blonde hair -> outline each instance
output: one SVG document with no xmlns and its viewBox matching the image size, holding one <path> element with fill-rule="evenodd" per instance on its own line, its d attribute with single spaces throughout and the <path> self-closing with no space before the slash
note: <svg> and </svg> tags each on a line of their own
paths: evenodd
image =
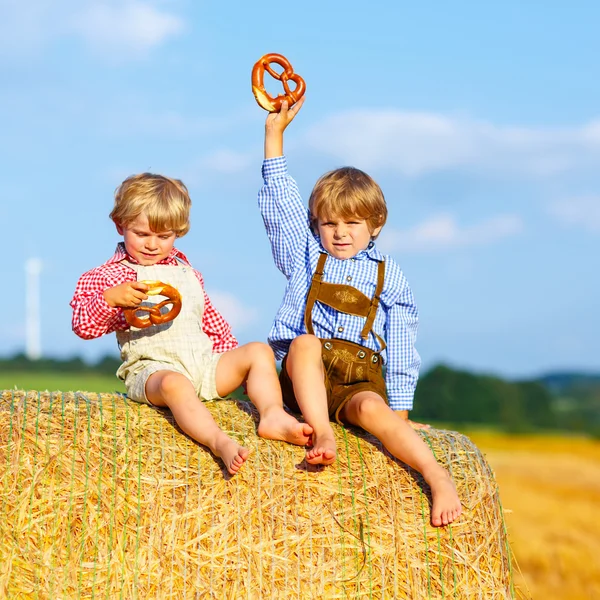
<svg viewBox="0 0 600 600">
<path fill-rule="evenodd" d="M 179 238 L 188 232 L 190 227 L 189 216 L 191 201 L 187 187 L 179 180 L 152 173 L 143 173 L 128 177 L 116 190 L 114 207 L 109 216 L 117 226 L 126 226 L 142 214 L 146 216 L 151 230 L 155 232 L 174 231 Z"/>
<path fill-rule="evenodd" d="M 383 226 L 387 219 L 387 208 L 384 196 L 380 187 L 369 175 L 358 169 L 351 167 L 343 167 L 324 174 L 319 178 L 312 191 L 309 200 L 309 207 L 311 218 L 311 225 L 315 231 L 318 219 L 325 220 L 336 217 L 341 218 L 359 218 L 365 220 L 371 233 L 377 228 Z"/>
</svg>

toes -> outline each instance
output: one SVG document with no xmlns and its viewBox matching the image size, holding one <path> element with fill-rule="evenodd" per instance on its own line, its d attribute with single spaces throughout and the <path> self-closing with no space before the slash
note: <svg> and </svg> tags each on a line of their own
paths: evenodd
<svg viewBox="0 0 600 600">
<path fill-rule="evenodd" d="M 230 464 L 226 465 L 228 470 L 231 475 L 237 473 L 246 460 L 249 454 L 249 449 L 240 446 L 236 455 L 232 458 Z"/>
<path fill-rule="evenodd" d="M 321 448 L 315 449 L 314 448 L 306 453 L 306 460 L 311 464 L 323 464 L 323 452 Z"/>
</svg>

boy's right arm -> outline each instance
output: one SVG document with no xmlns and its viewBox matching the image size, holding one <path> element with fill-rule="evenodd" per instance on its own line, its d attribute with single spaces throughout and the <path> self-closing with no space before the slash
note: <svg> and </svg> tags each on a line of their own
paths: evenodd
<svg viewBox="0 0 600 600">
<path fill-rule="evenodd" d="M 146 297 L 147 284 L 136 281 L 121 281 L 131 276 L 135 277 L 135 272 L 127 276 L 122 275 L 117 278 L 99 270 L 95 269 L 84 274 L 79 280 L 72 300 L 70 304 L 73 309 L 72 322 L 73 331 L 80 337 L 84 339 L 92 339 L 117 330 L 123 330 L 129 327 L 123 316 L 122 308 L 138 306 Z"/>
<path fill-rule="evenodd" d="M 284 103 L 280 112 L 268 114 L 265 126 L 264 161 L 262 169 L 264 184 L 259 193 L 258 201 L 265 226 L 271 245 L 274 260 L 277 267 L 286 277 L 290 276 L 297 248 L 306 238 L 309 226 L 308 212 L 303 203 L 296 183 L 287 171 L 287 163 L 283 153 L 283 133 L 303 105 L 304 97 L 288 111 L 287 102 Z"/>
</svg>

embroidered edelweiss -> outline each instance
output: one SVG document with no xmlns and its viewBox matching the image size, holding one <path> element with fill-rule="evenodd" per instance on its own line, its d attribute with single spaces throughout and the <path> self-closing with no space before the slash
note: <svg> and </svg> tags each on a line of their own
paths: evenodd
<svg viewBox="0 0 600 600">
<path fill-rule="evenodd" d="M 335 358 L 339 359 L 344 362 L 349 364 L 354 361 L 354 355 L 348 351 L 344 349 L 334 349 L 332 352 Z"/>
<path fill-rule="evenodd" d="M 341 290 L 343 291 L 337 291 L 334 293 L 334 297 L 338 299 L 343 303 L 357 303 L 358 299 L 351 293 L 345 290 Z"/>
</svg>

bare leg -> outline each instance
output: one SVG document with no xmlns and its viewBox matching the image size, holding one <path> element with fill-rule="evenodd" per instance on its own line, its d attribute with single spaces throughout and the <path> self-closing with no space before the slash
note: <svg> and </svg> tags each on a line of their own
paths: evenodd
<svg viewBox="0 0 600 600">
<path fill-rule="evenodd" d="M 238 471 L 248 457 L 249 450 L 240 445 L 228 436 L 220 429 L 209 411 L 204 404 L 198 397 L 192 384 L 188 378 L 176 372 L 164 370 L 152 374 L 146 383 L 146 394 L 148 399 L 153 405 L 162 407 L 166 406 L 170 409 L 177 423 L 185 433 L 201 444 L 206 446 L 216 455 L 222 459 L 229 473 L 234 474 Z"/>
<path fill-rule="evenodd" d="M 379 439 L 391 454 L 420 472 L 431 488 L 433 501 L 431 521 L 434 526 L 446 525 L 454 521 L 461 514 L 462 508 L 453 482 L 448 473 L 436 460 L 432 452 L 421 438 L 403 418 L 392 410 L 379 395 L 373 392 L 359 392 L 342 409 L 341 415 L 342 419 L 363 428 Z"/>
<path fill-rule="evenodd" d="M 286 368 L 292 382 L 297 403 L 305 419 L 313 427 L 313 447 L 306 453 L 306 461 L 312 464 L 322 464 L 327 465 L 333 463 L 336 457 L 336 444 L 328 413 L 328 406 L 321 353 L 321 341 L 313 335 L 306 334 L 296 338 L 291 342 L 286 363 Z"/>
<path fill-rule="evenodd" d="M 260 417 L 258 428 L 258 435 L 264 438 L 283 441 L 303 446 L 309 442 L 313 429 L 308 423 L 302 423 L 284 410 L 281 391 L 272 350 L 264 343 L 252 342 L 223 354 L 217 365 L 216 378 L 217 393 L 222 397 L 236 390 L 245 380 L 248 396 L 258 410 Z"/>
</svg>

